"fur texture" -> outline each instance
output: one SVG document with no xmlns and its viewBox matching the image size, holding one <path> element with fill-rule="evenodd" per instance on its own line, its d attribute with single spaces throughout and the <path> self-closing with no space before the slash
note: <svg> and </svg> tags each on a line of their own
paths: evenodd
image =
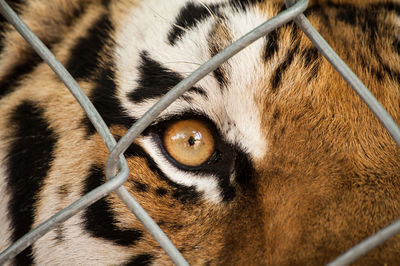
<svg viewBox="0 0 400 266">
<path fill-rule="evenodd" d="M 294 23 L 288 23 L 255 42 L 200 81 L 162 113 L 125 153 L 130 169 L 129 179 L 125 186 L 167 234 L 191 265 L 320 265 L 330 261 L 363 239 L 400 217 L 400 150 L 373 114 Z M 243 0 L 141 0 L 89 0 L 34 0 L 30 1 L 9 1 L 28 25 L 67 68 L 90 98 L 117 139 L 164 94 L 203 63 L 246 33 L 284 9 L 283 1 Z M 105 182 L 104 167 L 108 151 L 80 107 L 51 70 L 7 23 L 0 19 L 1 42 L 0 49 L 0 214 L 0 251 L 33 228 L 86 193 Z M 314 26 L 378 99 L 398 123 L 400 123 L 400 3 L 396 1 L 312 1 L 306 15 Z M 143 226 L 115 194 L 111 193 L 45 235 L 10 262 L 20 265 L 168 265 L 172 262 Z M 203 121 L 213 133 L 216 145 L 216 159 L 196 168 L 184 167 L 169 157 L 163 145 L 162 132 L 171 122 L 188 118 Z M 400 236 L 396 236 L 356 261 L 358 265 L 400 264 Z"/>
</svg>

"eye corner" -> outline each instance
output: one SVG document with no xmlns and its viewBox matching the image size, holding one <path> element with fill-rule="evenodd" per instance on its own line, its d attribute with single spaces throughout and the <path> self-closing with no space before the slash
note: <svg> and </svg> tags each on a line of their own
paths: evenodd
<svg viewBox="0 0 400 266">
<path fill-rule="evenodd" d="M 222 153 L 217 149 L 215 149 L 213 154 L 210 157 L 206 163 L 208 164 L 206 165 L 212 165 L 217 163 L 222 160 Z"/>
</svg>

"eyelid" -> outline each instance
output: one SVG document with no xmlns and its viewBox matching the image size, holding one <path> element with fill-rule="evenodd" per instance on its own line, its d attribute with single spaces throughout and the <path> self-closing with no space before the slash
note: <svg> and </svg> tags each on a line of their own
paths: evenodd
<svg viewBox="0 0 400 266">
<path fill-rule="evenodd" d="M 155 133 L 152 133 L 151 135 L 153 139 L 156 143 L 158 147 L 161 151 L 162 153 L 167 159 L 170 163 L 179 168 L 182 170 L 189 171 L 200 171 L 202 168 L 203 164 L 198 166 L 187 166 L 180 163 L 173 158 L 165 149 L 161 138 L 159 134 Z"/>
<path fill-rule="evenodd" d="M 236 151 L 235 145 L 231 144 L 224 139 L 223 136 L 213 121 L 208 118 L 205 114 L 195 111 L 192 111 L 177 115 L 172 115 L 164 117 L 148 127 L 142 134 L 144 136 L 149 136 L 155 144 L 160 153 L 159 154 L 165 158 L 172 166 L 177 168 L 177 169 L 186 171 L 201 175 L 205 174 L 224 175 L 230 171 L 233 161 L 233 157 Z M 176 121 L 183 120 L 186 119 L 196 119 L 207 125 L 213 135 L 215 142 L 215 150 L 216 154 L 212 154 L 208 160 L 199 166 L 191 167 L 181 164 L 172 158 L 164 148 L 162 141 L 163 132 L 168 125 Z"/>
<path fill-rule="evenodd" d="M 207 117 L 207 115 L 203 113 L 197 111 L 189 110 L 191 111 L 186 111 L 180 114 L 167 114 L 163 116 L 156 118 L 150 126 L 151 127 L 156 127 L 160 125 L 172 123 L 172 122 L 182 120 L 188 119 L 192 119 L 202 121 L 208 124 L 213 124 Z"/>
</svg>

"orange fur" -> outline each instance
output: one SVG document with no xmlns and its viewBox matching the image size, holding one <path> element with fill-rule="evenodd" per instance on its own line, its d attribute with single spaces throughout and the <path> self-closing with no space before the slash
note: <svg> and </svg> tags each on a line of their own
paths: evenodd
<svg viewBox="0 0 400 266">
<path fill-rule="evenodd" d="M 317 58 L 309 64 L 303 55 L 314 47 L 300 29 L 293 38 L 293 23 L 280 28 L 278 50 L 272 59 L 259 67 L 265 75 L 256 77 L 257 93 L 254 97 L 261 112 L 261 127 L 268 144 L 266 157 L 252 161 L 256 174 L 245 189 L 237 185 L 236 197 L 229 203 L 214 204 L 202 199 L 194 203 L 187 202 L 183 204 L 170 195 L 177 190 L 146 164 L 146 160 L 137 156 L 129 157 L 128 162 L 131 171 L 125 186 L 160 226 L 189 262 L 194 265 L 320 265 L 328 262 L 365 238 L 400 217 L 400 150 L 387 132 L 362 101 L 319 52 Z M 6 150 L 13 137 L 14 127 L 7 122 L 11 110 L 25 99 L 35 100 L 45 111 L 45 117 L 59 138 L 51 170 L 40 194 L 36 210 L 42 210 L 49 201 L 54 202 L 52 209 L 46 210 L 34 220 L 37 225 L 78 198 L 91 165 L 104 166 L 109 153 L 98 134 L 87 137 L 80 123 L 84 115 L 78 104 L 46 65 L 42 64 L 19 84 L 16 90 L 0 100 L 0 145 Z M 370 42 L 367 32 L 358 26 L 352 26 L 336 19 L 337 10 L 322 1 L 311 1 L 310 6 L 318 6 L 328 15 L 326 21 L 321 13 L 312 13 L 308 17 L 314 26 L 378 99 L 393 117 L 400 124 L 400 83 L 389 75 L 383 65 L 400 74 L 399 51 L 393 51 L 393 43 L 400 26 L 393 13 L 379 15 L 375 44 Z M 82 1 L 31 1 L 22 16 L 39 37 L 49 41 L 61 39 L 54 47 L 55 54 L 63 62 L 68 61 L 70 49 L 79 38 L 86 35 L 91 24 L 107 10 L 96 1 L 87 2 L 92 11 L 80 18 L 78 25 L 65 26 L 62 18 L 54 14 L 72 12 L 74 5 L 81 5 Z M 155 264 L 170 264 L 168 257 L 142 225 L 115 194 L 111 193 L 106 198 L 117 220 L 116 227 L 124 229 L 139 229 L 146 233 L 137 244 L 119 249 L 128 257 L 148 253 L 155 257 Z M 357 265 L 400 264 L 400 236 L 396 236 L 357 261 Z M 0 79 L 23 58 L 29 48 L 15 31 L 4 34 L 8 41 L 0 58 Z M 299 46 L 293 57 L 293 63 L 283 72 L 278 88 L 271 89 L 270 82 L 272 73 L 285 59 L 288 52 L 297 42 Z M 117 29 L 124 26 L 119 22 L 137 2 L 125 0 L 112 2 L 112 20 Z M 224 24 L 215 24 L 215 38 L 209 40 L 209 45 L 217 49 L 226 47 L 232 38 Z M 278 12 L 281 1 L 267 1 L 256 6 L 265 15 Z M 122 137 L 128 129 L 114 125 L 110 128 L 114 136 Z M 90 81 L 79 81 L 82 87 L 89 96 L 94 88 Z M 337 1 L 337 3 L 366 6 L 372 1 Z M 52 192 L 63 185 L 69 195 L 63 198 Z M 100 64 L 107 64 L 107 53 L 103 52 Z M 157 195 L 156 191 L 161 188 L 168 191 L 167 195 Z M 371 46 L 375 48 L 381 60 L 371 53 Z M 54 13 L 51 22 L 47 14 L 50 9 Z M 319 68 L 311 80 L 313 67 Z M 374 71 L 382 75 L 381 79 L 377 78 Z M 134 142 L 140 145 L 140 137 Z"/>
</svg>

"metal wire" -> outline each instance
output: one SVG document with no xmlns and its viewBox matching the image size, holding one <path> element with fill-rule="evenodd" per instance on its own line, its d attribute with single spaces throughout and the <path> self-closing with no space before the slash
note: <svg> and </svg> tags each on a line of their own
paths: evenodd
<svg viewBox="0 0 400 266">
<path fill-rule="evenodd" d="M 33 34 L 4 1 L 0 0 L 0 12 L 21 34 L 32 46 L 35 51 L 42 57 L 65 84 L 85 111 L 102 138 L 110 152 L 106 165 L 106 175 L 109 181 L 95 189 L 52 217 L 24 236 L 0 254 L 0 265 L 14 257 L 19 253 L 57 225 L 106 195 L 114 190 L 121 199 L 145 226 L 166 252 L 177 265 L 188 265 L 186 261 L 176 248 L 147 213 L 123 186 L 129 174 L 129 170 L 125 159 L 122 154 L 139 134 L 166 108 L 175 100 L 202 78 L 215 69 L 221 64 L 256 40 L 289 21 L 294 19 L 313 43 L 367 104 L 392 136 L 400 147 L 400 132 L 399 128 L 387 112 L 357 77 L 338 56 L 312 26 L 302 13 L 308 5 L 308 0 L 300 0 L 296 4 L 294 0 L 286 0 L 287 9 L 248 33 L 204 64 L 172 89 L 164 96 L 137 121 L 117 143 L 110 133 L 104 122 L 94 107 L 77 83 L 38 38 Z M 344 265 L 352 262 L 373 248 L 400 232 L 400 219 L 357 245 L 328 265 Z M 120 170 L 116 176 L 118 165 Z"/>
<path fill-rule="evenodd" d="M 306 9 L 309 0 L 302 0 L 291 8 L 283 12 L 278 16 L 271 19 L 243 37 L 227 48 L 214 58 L 202 66 L 168 93 L 136 123 L 120 141 L 121 144 L 112 150 L 106 165 L 106 174 L 107 178 L 112 178 L 116 173 L 118 160 L 123 167 L 127 162 L 123 159 L 122 154 L 132 142 L 134 138 L 144 130 L 153 120 L 158 114 L 196 82 L 216 68 L 222 63 L 259 38 L 292 19 Z M 52 53 L 45 46 L 28 28 L 5 2 L 4 0 L 0 0 L 1 12 L 29 43 L 34 49 L 50 66 L 53 70 L 66 85 L 83 108 L 110 150 L 115 145 L 115 141 L 102 119 L 74 79 L 56 59 Z M 122 185 L 115 191 L 121 199 L 145 226 L 166 252 L 177 265 L 189 265 L 176 248 L 158 226 L 147 213 L 127 191 Z M 59 212 L 44 223 L 42 227 L 36 228 L 16 242 L 5 251 L 0 254 L 0 261 L 7 260 L 12 258 L 47 232 L 61 222 L 71 217 L 79 205 L 82 208 L 89 206 L 89 202 L 92 203 L 95 201 L 87 201 L 88 206 L 83 205 L 83 202 L 75 203 L 65 209 L 61 216 Z M 111 167 L 109 162 L 112 162 Z"/>
<path fill-rule="evenodd" d="M 294 20 L 316 47 L 338 72 L 349 84 L 360 97 L 367 105 L 387 130 L 400 148 L 400 129 L 393 119 L 373 95 L 352 71 L 334 51 L 318 32 L 304 15 L 300 13 Z M 347 251 L 329 264 L 337 266 L 342 265 L 346 265 L 354 261 L 372 249 L 378 246 L 387 240 L 393 237 L 400 232 L 400 219 L 389 226 L 381 230 L 376 233 Z M 295 3 L 295 0 L 286 0 L 287 7 L 289 7 Z"/>
<path fill-rule="evenodd" d="M 179 83 L 166 94 L 133 125 L 119 141 L 110 154 L 106 163 L 106 176 L 109 177 L 115 175 L 118 159 L 121 154 L 128 148 L 136 137 L 166 108 L 174 101 L 198 81 L 216 68 L 221 64 L 259 38 L 267 34 L 276 28 L 291 20 L 297 15 L 304 11 L 308 4 L 308 0 L 302 0 L 290 8 L 282 12 L 277 16 L 269 20 L 242 37 L 201 66 L 189 76 Z M 152 228 L 153 225 L 147 222 L 148 217 L 148 213 L 136 210 L 137 203 L 129 194 L 124 187 L 120 187 L 116 192 L 124 202 L 156 239 L 159 227 Z M 158 243 L 162 244 L 161 239 Z"/>
<path fill-rule="evenodd" d="M 67 87 L 85 111 L 88 117 L 104 141 L 110 151 L 115 146 L 116 142 L 105 123 L 91 102 L 87 97 L 74 79 L 70 74 L 43 43 L 39 39 L 25 24 L 4 0 L 0 0 L 0 12 L 17 30 L 39 55 L 50 67 Z"/>
<path fill-rule="evenodd" d="M 257 27 L 239 39 L 216 55 L 175 86 L 167 93 L 140 118 L 127 132 L 120 140 L 111 152 L 106 164 L 106 176 L 113 176 L 117 165 L 118 156 L 124 152 L 138 135 L 149 125 L 153 122 L 156 117 L 174 101 L 192 86 L 201 79 L 231 57 L 261 37 L 264 36 L 276 28 L 286 23 L 305 10 L 308 4 L 308 0 L 301 0 L 293 6 L 282 12 L 280 14 Z"/>
<path fill-rule="evenodd" d="M 82 198 L 55 215 L 14 243 L 0 254 L 0 264 L 14 257 L 42 236 L 60 223 L 66 220 L 81 210 L 87 207 L 110 192 L 119 187 L 117 194 L 120 195 L 123 201 L 129 201 L 135 208 L 136 212 L 145 216 L 146 228 L 151 228 L 153 235 L 160 245 L 177 265 L 189 265 L 165 234 L 138 203 L 131 196 L 123 193 L 124 187 L 120 187 L 127 179 L 129 172 L 127 163 L 123 155 L 119 155 L 117 160 L 119 161 L 120 171 L 117 175 L 107 176 L 111 180 L 87 194 Z M 70 74 L 55 57 L 49 50 L 36 36 L 20 19 L 4 0 L 0 0 L 0 12 L 17 30 L 52 69 L 64 83 L 82 107 L 90 120 L 110 151 L 115 146 L 116 142 L 105 123 L 93 105 Z"/>
<path fill-rule="evenodd" d="M 111 152 L 106 163 L 106 176 L 113 176 L 115 173 L 119 155 L 123 153 L 137 136 L 166 108 L 175 100 L 198 81 L 216 68 L 221 64 L 259 38 L 267 34 L 276 28 L 286 23 L 305 10 L 308 4 L 308 0 L 302 0 L 275 17 L 262 24 L 236 41 L 216 55 L 175 86 L 167 93 L 140 118 L 125 134 Z"/>
<path fill-rule="evenodd" d="M 311 41 L 338 72 L 349 84 L 360 97 L 367 105 L 383 125 L 386 128 L 397 144 L 400 148 L 400 129 L 393 119 L 373 95 L 361 81 L 334 51 L 302 13 L 294 19 L 296 23 L 303 31 Z M 285 0 L 288 7 L 292 5 L 296 0 Z"/>
<path fill-rule="evenodd" d="M 22 237 L 5 250 L 0 255 L 0 265 L 2 265 L 8 260 L 13 258 L 57 225 L 63 222 L 108 194 L 115 189 L 121 186 L 127 179 L 129 172 L 127 165 L 124 165 L 117 176 L 116 176 L 106 183 L 98 187 L 82 197 L 66 208 L 56 214 Z"/>
<path fill-rule="evenodd" d="M 330 263 L 326 266 L 338 266 L 347 265 L 355 261 L 369 251 L 381 244 L 390 239 L 400 232 L 400 218 L 398 220 L 381 230 L 375 234 L 369 237 L 350 249 Z"/>
</svg>

